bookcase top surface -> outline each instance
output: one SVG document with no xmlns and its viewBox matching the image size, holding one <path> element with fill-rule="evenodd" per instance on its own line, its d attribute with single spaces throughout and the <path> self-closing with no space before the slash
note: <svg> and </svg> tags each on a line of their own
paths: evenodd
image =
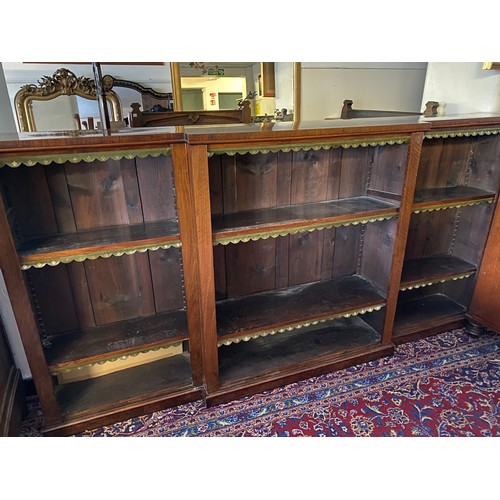
<svg viewBox="0 0 500 500">
<path fill-rule="evenodd" d="M 247 140 L 251 142 L 293 140 L 299 138 L 318 140 L 328 137 L 367 136 L 407 135 L 412 132 L 471 127 L 485 127 L 500 126 L 500 114 L 478 113 L 467 115 L 452 115 L 430 118 L 419 116 L 404 116 L 396 117 L 340 119 L 293 122 L 271 122 L 244 124 L 210 125 L 144 128 L 128 128 L 115 131 L 86 131 L 32 132 L 0 134 L 0 155 L 12 153 L 17 150 L 31 151 L 48 150 L 52 148 L 79 151 L 105 149 L 124 149 L 164 147 L 175 143 L 186 142 L 194 144 L 209 144 L 226 140 L 239 142 Z"/>
</svg>

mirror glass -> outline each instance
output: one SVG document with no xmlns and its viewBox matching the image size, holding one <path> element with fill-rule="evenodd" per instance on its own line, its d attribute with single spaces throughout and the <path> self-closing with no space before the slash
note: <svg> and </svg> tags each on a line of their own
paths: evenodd
<svg viewBox="0 0 500 500">
<path fill-rule="evenodd" d="M 145 63 L 116 63 L 100 62 L 103 80 L 110 76 L 113 80 L 112 89 L 118 96 L 121 116 L 126 121 L 134 103 L 139 103 L 142 111 L 238 109 L 238 99 L 249 98 L 254 122 L 276 117 L 276 110 L 287 110 L 278 119 L 288 121 L 293 120 L 297 97 L 297 87 L 294 83 L 294 63 L 287 62 L 265 63 L 258 62 L 174 63 L 165 62 Z M 32 105 L 34 126 L 31 130 L 44 131 L 85 129 L 98 127 L 100 118 L 97 102 L 77 96 L 60 96 L 53 100 L 31 101 Z M 94 78 L 92 64 L 63 62 L 40 63 L 4 62 L 2 66 L 14 116 L 19 116 L 13 99 L 24 85 L 39 86 L 42 79 L 51 77 L 61 68 L 67 69 L 79 77 Z M 176 107 L 174 97 L 176 85 L 181 90 L 180 106 Z M 80 116 L 80 126 L 75 119 L 74 115 Z M 171 70 L 175 66 L 179 70 L 175 73 Z M 88 127 L 91 120 L 94 127 Z M 111 120 L 114 113 L 110 110 Z"/>
<path fill-rule="evenodd" d="M 171 105 L 172 82 L 170 72 L 170 62 L 150 63 L 100 63 L 102 76 L 110 75 L 114 80 L 112 89 L 118 98 L 120 109 L 116 114 L 108 103 L 108 109 L 111 120 L 120 117 L 126 118 L 131 110 L 131 103 L 139 103 L 144 111 L 159 103 L 163 106 Z M 85 129 L 91 117 L 95 128 L 99 127 L 100 116 L 97 101 L 73 95 L 64 95 L 48 100 L 30 100 L 36 131 L 74 130 L 79 127 L 73 115 L 79 114 L 81 128 Z M 32 85 L 36 88 L 40 88 L 40 82 L 47 78 L 51 79 L 60 68 L 65 68 L 78 77 L 94 79 L 92 64 L 66 62 L 44 63 L 2 62 L 2 67 L 13 113 L 17 120 L 18 129 L 21 130 L 15 103 L 15 96 L 24 85 Z M 143 94 L 141 89 L 151 89 L 154 94 Z"/>
<path fill-rule="evenodd" d="M 213 110 L 234 109 L 238 107 L 238 99 L 250 99 L 252 115 L 255 121 L 269 117 L 289 121 L 293 120 L 294 102 L 294 63 L 288 62 L 267 63 L 259 62 L 182 62 L 176 63 L 179 77 L 180 99 L 174 81 L 174 100 L 177 110 Z"/>
</svg>

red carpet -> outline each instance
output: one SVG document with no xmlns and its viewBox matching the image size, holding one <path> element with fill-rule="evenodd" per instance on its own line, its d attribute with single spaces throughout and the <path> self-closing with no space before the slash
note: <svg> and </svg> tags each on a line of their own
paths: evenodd
<svg viewBox="0 0 500 500">
<path fill-rule="evenodd" d="M 180 406 L 83 433 L 82 436 L 255 436 L 433 436 L 500 436 L 500 336 L 490 332 L 478 338 L 470 337 L 462 330 L 456 330 L 397 347 L 393 356 L 293 384 L 212 408 L 205 408 L 201 401 Z M 23 436 L 36 436 L 40 434 L 40 414 L 35 400 L 31 413 L 24 423 Z"/>
</svg>

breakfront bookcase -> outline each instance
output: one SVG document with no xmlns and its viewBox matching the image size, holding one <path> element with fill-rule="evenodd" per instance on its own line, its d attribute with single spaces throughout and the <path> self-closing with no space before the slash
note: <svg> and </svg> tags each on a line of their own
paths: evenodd
<svg viewBox="0 0 500 500">
<path fill-rule="evenodd" d="M 126 130 L 101 137 L 95 133 L 25 134 L 0 141 L 1 230 L 0 263 L 44 414 L 45 435 L 69 434 L 197 399 L 212 405 L 295 381 L 392 354 L 396 344 L 466 324 L 498 194 L 500 174 L 499 147 L 500 117 L 425 120 L 417 116 L 361 120 L 189 127 Z"/>
</svg>

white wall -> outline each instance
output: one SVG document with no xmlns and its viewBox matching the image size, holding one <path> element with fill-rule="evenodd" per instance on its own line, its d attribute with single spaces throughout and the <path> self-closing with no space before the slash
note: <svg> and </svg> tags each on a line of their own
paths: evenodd
<svg viewBox="0 0 500 500">
<path fill-rule="evenodd" d="M 308 63 L 301 63 L 301 119 L 305 121 L 340 117 L 343 101 L 347 99 L 354 100 L 353 108 L 378 109 L 401 111 L 422 111 L 421 103 L 427 64 L 418 62 L 412 63 L 405 62 L 401 63 L 393 62 L 388 63 L 358 62 L 353 63 L 337 62 Z"/>
<path fill-rule="evenodd" d="M 293 99 L 294 97 L 294 81 L 293 62 L 275 62 L 275 70 L 276 82 L 275 80 L 276 90 L 275 105 L 276 109 L 287 109 L 288 114 L 293 113 L 294 105 Z"/>
<path fill-rule="evenodd" d="M 244 98 L 247 95 L 246 78 L 239 76 L 227 76 L 215 78 L 206 76 L 202 76 L 200 77 L 189 77 L 181 79 L 182 84 L 182 88 L 201 88 L 203 91 L 204 105 L 204 109 L 209 110 L 215 110 L 219 109 L 218 93 L 241 93 Z M 211 104 L 212 99 L 211 94 L 215 94 L 214 99 L 216 104 Z M 234 109 L 238 108 L 236 101 L 234 104 Z"/>
<path fill-rule="evenodd" d="M 439 114 L 449 115 L 461 113 L 491 112 L 496 113 L 500 112 L 500 72 L 493 70 L 482 70 L 482 62 L 429 62 L 422 100 L 423 104 L 431 99 L 440 102 Z"/>
<path fill-rule="evenodd" d="M 7 103 L 10 103 L 9 93 L 4 74 L 3 69 L 2 63 L 0 63 L 0 133 L 4 133 L 15 132 L 17 131 L 16 121 L 14 117 L 13 110 L 11 106 L 7 105 Z"/>
<path fill-rule="evenodd" d="M 0 316 L 2 319 L 15 364 L 21 371 L 23 379 L 31 378 L 31 374 L 20 336 L 17 324 L 14 315 L 9 297 L 6 288 L 2 272 L 0 270 Z"/>
</svg>

